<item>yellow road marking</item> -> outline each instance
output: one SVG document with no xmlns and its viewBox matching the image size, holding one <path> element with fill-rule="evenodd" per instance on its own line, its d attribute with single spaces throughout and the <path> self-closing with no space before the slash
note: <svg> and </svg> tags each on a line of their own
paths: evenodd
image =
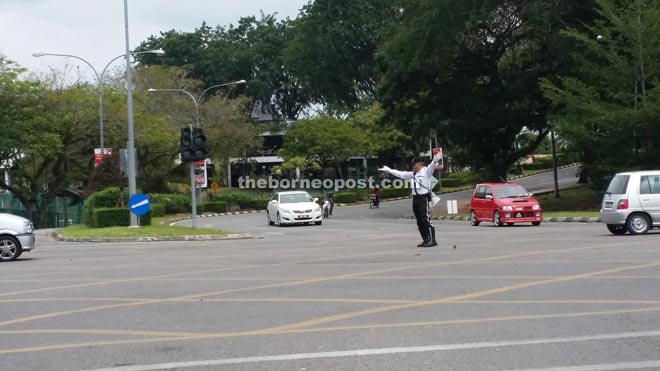
<svg viewBox="0 0 660 371">
<path fill-rule="evenodd" d="M 630 270 L 648 268 L 660 266 L 660 261 L 655 262 L 625 267 L 604 270 L 537 281 L 523 283 L 459 295 L 416 303 L 396 305 L 386 307 L 374 308 L 344 313 L 301 322 L 287 325 L 274 327 L 270 329 L 264 329 L 265 332 L 272 331 L 280 331 L 315 326 L 322 324 L 374 314 L 442 303 L 448 303 L 498 294 L 516 290 L 548 284 L 570 281 L 579 278 L 611 273 L 622 272 Z"/>
<path fill-rule="evenodd" d="M 170 337 L 92 342 L 63 344 L 25 348 L 9 349 L 0 350 L 0 354 L 10 354 L 43 351 L 50 351 L 76 348 L 118 345 L 127 345 L 174 341 L 205 340 L 233 337 L 260 336 L 307 333 L 320 332 L 341 331 L 392 328 L 471 324 L 504 321 L 531 320 L 553 318 L 564 318 L 609 315 L 639 313 L 660 312 L 660 307 L 648 308 L 600 311 L 554 314 L 501 317 L 484 318 L 457 320 L 380 324 L 333 327 L 309 329 L 298 329 L 284 330 L 275 332 L 271 331 L 265 332 L 261 330 L 240 332 L 209 334 L 199 334 L 191 336 Z"/>
</svg>

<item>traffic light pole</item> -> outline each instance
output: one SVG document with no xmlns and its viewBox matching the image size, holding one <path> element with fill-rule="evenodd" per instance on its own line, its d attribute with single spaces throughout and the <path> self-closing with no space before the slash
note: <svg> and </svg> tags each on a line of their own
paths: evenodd
<svg viewBox="0 0 660 371">
<path fill-rule="evenodd" d="M 196 228 L 197 209 L 196 194 L 196 188 L 195 173 L 194 169 L 195 165 L 194 161 L 190 161 L 190 171 L 191 187 L 192 221 L 192 228 Z"/>
</svg>

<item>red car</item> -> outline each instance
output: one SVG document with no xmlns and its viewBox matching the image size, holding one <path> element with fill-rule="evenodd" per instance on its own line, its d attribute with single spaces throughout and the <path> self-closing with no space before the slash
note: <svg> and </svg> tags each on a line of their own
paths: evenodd
<svg viewBox="0 0 660 371">
<path fill-rule="evenodd" d="M 512 225 L 516 223 L 531 222 L 532 225 L 536 226 L 540 225 L 543 220 L 541 207 L 537 200 L 522 186 L 518 184 L 506 183 L 484 183 L 476 186 L 470 202 L 470 222 L 472 226 L 477 226 L 482 222 L 492 222 L 497 226 L 502 226 L 505 224 Z"/>
</svg>

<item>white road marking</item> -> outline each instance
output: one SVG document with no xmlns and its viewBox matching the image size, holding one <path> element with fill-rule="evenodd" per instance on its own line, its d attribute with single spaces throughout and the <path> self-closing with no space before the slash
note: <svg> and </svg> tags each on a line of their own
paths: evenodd
<svg viewBox="0 0 660 371">
<path fill-rule="evenodd" d="M 463 350 L 485 348 L 496 348 L 508 346 L 517 346 L 606 340 L 615 340 L 631 338 L 660 337 L 660 331 L 647 331 L 645 332 L 632 332 L 584 336 L 504 341 L 454 344 L 427 346 L 370 349 L 312 353 L 289 354 L 270 356 L 262 356 L 183 362 L 143 365 L 126 366 L 98 369 L 87 371 L 137 371 L 164 370 L 221 365 L 266 362 L 345 357 L 383 355 L 409 353 Z M 634 363 L 565 367 L 542 369 L 516 370 L 516 371 L 591 371 L 649 368 L 659 366 L 660 360 Z M 626 367 L 618 367 L 622 364 Z"/>
<path fill-rule="evenodd" d="M 660 360 L 656 360 L 652 361 L 633 362 L 625 363 L 603 364 L 576 366 L 547 368 L 539 369 L 531 369 L 509 370 L 510 371 L 601 371 L 622 370 L 643 369 L 647 369 L 651 368 L 656 369 L 660 367 Z"/>
</svg>

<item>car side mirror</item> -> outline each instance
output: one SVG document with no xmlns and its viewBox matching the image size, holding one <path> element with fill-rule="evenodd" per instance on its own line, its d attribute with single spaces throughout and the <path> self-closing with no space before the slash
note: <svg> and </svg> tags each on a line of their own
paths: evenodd
<svg viewBox="0 0 660 371">
<path fill-rule="evenodd" d="M 489 200 L 492 200 L 493 198 L 493 196 L 491 195 L 486 195 L 485 198 Z"/>
<path fill-rule="evenodd" d="M 314 202 L 318 202 L 319 200 L 320 199 L 316 197 L 312 200 L 314 200 Z"/>
<path fill-rule="evenodd" d="M 276 200 L 271 200 L 271 203 L 276 204 L 278 204 L 278 201 Z"/>
<path fill-rule="evenodd" d="M 526 197 L 532 197 L 535 195 L 533 193 L 530 193 L 526 194 Z"/>
</svg>

